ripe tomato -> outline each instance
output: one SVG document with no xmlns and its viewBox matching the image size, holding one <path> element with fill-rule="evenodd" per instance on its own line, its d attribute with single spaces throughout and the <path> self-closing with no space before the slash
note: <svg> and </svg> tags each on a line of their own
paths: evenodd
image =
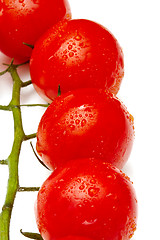
<svg viewBox="0 0 160 240">
<path fill-rule="evenodd" d="M 23 45 L 23 41 L 28 44 L 34 45 L 36 40 L 49 28 L 54 24 L 66 17 L 69 18 L 70 16 L 70 9 L 67 0 L 4 0 L 0 0 L 0 50 L 8 56 L 22 61 L 28 60 L 31 54 L 31 48 Z"/>
<path fill-rule="evenodd" d="M 55 170 L 44 183 L 39 191 L 36 206 L 36 218 L 39 230 L 44 240 L 55 240 L 70 235 L 76 235 L 90 238 L 94 240 L 129 240 L 133 234 L 136 228 L 137 208 L 137 201 L 133 187 L 128 177 L 110 164 L 94 159 L 80 159 L 78 160 L 73 160 L 63 167 L 63 168 Z"/>
<path fill-rule="evenodd" d="M 63 164 L 69 160 L 73 159 L 91 157 L 105 160 L 120 168 L 122 168 L 129 156 L 131 149 L 134 137 L 133 120 L 132 122 L 133 117 L 128 113 L 124 105 L 115 97 L 113 95 L 102 90 L 94 89 L 83 89 L 71 92 L 59 97 L 50 105 L 44 114 L 40 122 L 37 134 L 37 142 L 36 147 L 39 154 L 44 162 L 49 168 L 53 169 Z"/>
<path fill-rule="evenodd" d="M 81 19 L 76 20 L 64 21 L 53 27 L 44 34 L 36 44 L 31 57 L 30 66 L 30 70 L 32 81 L 38 93 L 49 102 L 57 96 L 58 85 L 60 84 L 62 93 L 69 92 L 67 91 L 82 88 L 103 88 L 110 89 L 111 92 L 116 93 L 118 92 L 124 72 L 123 53 L 115 37 L 104 27 L 92 21 Z"/>
</svg>

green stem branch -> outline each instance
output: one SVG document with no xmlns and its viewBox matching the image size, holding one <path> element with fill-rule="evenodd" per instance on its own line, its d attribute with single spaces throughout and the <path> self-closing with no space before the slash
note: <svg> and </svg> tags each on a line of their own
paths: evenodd
<svg viewBox="0 0 160 240">
<path fill-rule="evenodd" d="M 0 105 L 0 110 L 2 110 L 11 111 L 11 107 L 9 106 Z"/>
<path fill-rule="evenodd" d="M 32 133 L 34 134 L 26 135 L 25 134 L 24 141 L 32 139 L 36 137 L 36 133 Z"/>
<path fill-rule="evenodd" d="M 0 164 L 4 165 L 8 165 L 8 159 L 6 160 L 0 160 Z"/>
<path fill-rule="evenodd" d="M 26 87 L 32 84 L 32 81 L 30 80 L 22 83 L 22 87 Z"/>
<path fill-rule="evenodd" d="M 32 192 L 39 191 L 40 187 L 19 187 L 18 190 L 20 192 Z"/>
<path fill-rule="evenodd" d="M 11 108 L 13 114 L 14 126 L 14 140 L 11 152 L 8 158 L 8 162 L 9 176 L 8 180 L 7 191 L 5 201 L 2 210 L 0 214 L 0 240 L 9 240 L 9 234 L 10 222 L 12 210 L 14 203 L 15 197 L 19 186 L 18 165 L 21 146 L 25 136 L 23 128 L 22 123 L 21 111 L 19 107 L 13 108 L 11 106 L 19 106 L 20 104 L 20 92 L 22 84 L 22 82 L 17 73 L 16 68 L 17 67 L 12 64 L 11 64 L 8 69 L 12 77 L 13 81 L 12 99 L 8 107 L 11 107 Z"/>
</svg>

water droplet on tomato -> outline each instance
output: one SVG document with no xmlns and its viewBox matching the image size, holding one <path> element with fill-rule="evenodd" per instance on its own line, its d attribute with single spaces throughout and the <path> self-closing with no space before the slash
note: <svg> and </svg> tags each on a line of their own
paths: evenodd
<svg viewBox="0 0 160 240">
<path fill-rule="evenodd" d="M 71 124 L 69 126 L 70 130 L 74 131 L 73 130 L 75 129 L 75 125 Z"/>
<path fill-rule="evenodd" d="M 115 206 L 113 206 L 113 210 L 116 211 L 117 209 L 117 207 Z"/>
<path fill-rule="evenodd" d="M 3 14 L 4 9 L 2 7 L 2 10 L 0 6 L 0 16 L 4 15 Z"/>
<path fill-rule="evenodd" d="M 74 38 L 78 41 L 79 41 L 83 38 L 79 35 L 78 35 Z"/>
<path fill-rule="evenodd" d="M 81 122 L 80 121 L 79 119 L 76 119 L 75 122 L 77 125 Z"/>
<path fill-rule="evenodd" d="M 62 57 L 65 61 L 68 57 L 67 55 L 63 55 Z"/>
<path fill-rule="evenodd" d="M 77 177 L 76 182 L 81 183 L 81 179 L 79 177 L 78 179 Z"/>
<path fill-rule="evenodd" d="M 92 219 L 90 220 L 86 220 L 81 224 L 86 225 L 91 225 L 95 223 L 96 221 L 97 223 L 97 219 Z"/>
<path fill-rule="evenodd" d="M 70 51 L 72 49 L 72 45 L 69 45 L 68 48 Z"/>
<path fill-rule="evenodd" d="M 81 122 L 81 125 L 82 127 L 86 125 L 86 120 L 84 118 Z"/>
<path fill-rule="evenodd" d="M 91 187 L 88 189 L 88 193 L 91 197 L 95 197 L 93 196 L 97 195 L 97 193 L 98 193 L 100 189 L 95 187 Z"/>
<path fill-rule="evenodd" d="M 108 175 L 107 178 L 112 180 L 116 180 L 116 175 L 114 174 L 110 175 Z"/>
<path fill-rule="evenodd" d="M 60 179 L 59 182 L 64 182 L 64 179 Z"/>
<path fill-rule="evenodd" d="M 69 54 L 70 57 L 73 57 L 74 55 L 73 51 L 72 53 L 71 51 Z"/>
<path fill-rule="evenodd" d="M 83 206 L 80 204 L 77 206 L 81 208 Z"/>
<path fill-rule="evenodd" d="M 95 184 L 96 182 L 96 180 L 95 179 L 92 179 L 91 178 L 90 183 Z"/>
<path fill-rule="evenodd" d="M 82 190 L 86 187 L 83 185 L 82 185 L 78 188 L 81 190 Z"/>
</svg>

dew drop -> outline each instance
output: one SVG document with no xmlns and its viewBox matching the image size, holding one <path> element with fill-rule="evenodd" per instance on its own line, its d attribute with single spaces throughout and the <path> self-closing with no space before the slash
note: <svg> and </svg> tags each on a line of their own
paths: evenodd
<svg viewBox="0 0 160 240">
<path fill-rule="evenodd" d="M 90 183 L 95 184 L 96 182 L 96 180 L 95 179 L 92 179 L 91 178 Z"/>
<path fill-rule="evenodd" d="M 73 51 L 72 53 L 71 51 L 69 54 L 70 57 L 73 57 L 74 55 Z"/>
<path fill-rule="evenodd" d="M 79 41 L 83 38 L 79 35 L 78 35 L 74 38 L 78 41 Z"/>
<path fill-rule="evenodd" d="M 117 207 L 115 206 L 113 206 L 113 210 L 116 211 L 117 209 Z"/>
<path fill-rule="evenodd" d="M 95 223 L 96 221 L 97 223 L 97 219 L 95 219 L 91 220 L 87 221 L 89 220 L 85 220 L 82 224 L 88 226 L 86 225 L 91 225 Z"/>
<path fill-rule="evenodd" d="M 79 119 L 76 119 L 75 122 L 77 125 L 81 122 L 80 121 Z"/>
<path fill-rule="evenodd" d="M 112 180 L 116 180 L 116 175 L 112 174 L 113 175 L 108 175 L 107 178 Z"/>
<path fill-rule="evenodd" d="M 80 204 L 77 206 L 81 208 L 83 206 Z"/>
<path fill-rule="evenodd" d="M 81 183 L 81 179 L 79 178 L 78 178 L 75 180 L 79 183 Z"/>
<path fill-rule="evenodd" d="M 4 9 L 2 7 L 2 10 L 0 6 L 0 16 L 4 15 L 3 14 Z"/>
<path fill-rule="evenodd" d="M 75 129 L 75 125 L 71 124 L 69 126 L 70 130 L 74 131 L 73 130 Z"/>
<path fill-rule="evenodd" d="M 67 55 L 63 55 L 62 58 L 65 60 L 68 58 Z"/>
<path fill-rule="evenodd" d="M 83 185 L 82 185 L 78 188 L 81 190 L 82 190 L 86 187 Z"/>
<path fill-rule="evenodd" d="M 68 48 L 70 51 L 72 49 L 72 45 L 69 45 Z"/>
<path fill-rule="evenodd" d="M 98 193 L 100 189 L 99 188 L 91 187 L 88 189 L 88 194 L 92 197 L 93 197 Z"/>
<path fill-rule="evenodd" d="M 64 179 L 60 179 L 59 182 L 64 182 Z"/>
<path fill-rule="evenodd" d="M 81 122 L 81 125 L 82 127 L 86 125 L 86 120 L 84 118 Z"/>
</svg>

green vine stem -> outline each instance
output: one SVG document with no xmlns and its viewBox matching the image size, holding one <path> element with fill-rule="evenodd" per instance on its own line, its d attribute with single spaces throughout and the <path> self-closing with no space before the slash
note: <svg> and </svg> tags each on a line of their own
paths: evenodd
<svg viewBox="0 0 160 240">
<path fill-rule="evenodd" d="M 0 110 L 7 110 L 12 111 L 14 123 L 14 139 L 11 152 L 9 156 L 6 160 L 2 160 L 1 159 L 0 164 L 6 164 L 8 165 L 9 175 L 8 181 L 7 190 L 5 201 L 0 214 L 0 240 L 9 240 L 9 236 L 10 222 L 12 211 L 17 191 L 18 193 L 19 187 L 19 177 L 18 170 L 19 158 L 21 147 L 23 141 L 31 139 L 35 137 L 36 135 L 35 133 L 30 135 L 25 135 L 23 128 L 22 121 L 21 111 L 20 106 L 20 94 L 21 88 L 25 86 L 25 83 L 22 82 L 17 72 L 17 67 L 20 65 L 14 65 L 12 61 L 8 68 L 0 74 L 1 75 L 6 74 L 4 73 L 9 72 L 11 74 L 13 81 L 12 98 L 8 106 L 0 106 Z M 28 81 L 26 85 L 27 87 L 29 82 Z"/>
</svg>

